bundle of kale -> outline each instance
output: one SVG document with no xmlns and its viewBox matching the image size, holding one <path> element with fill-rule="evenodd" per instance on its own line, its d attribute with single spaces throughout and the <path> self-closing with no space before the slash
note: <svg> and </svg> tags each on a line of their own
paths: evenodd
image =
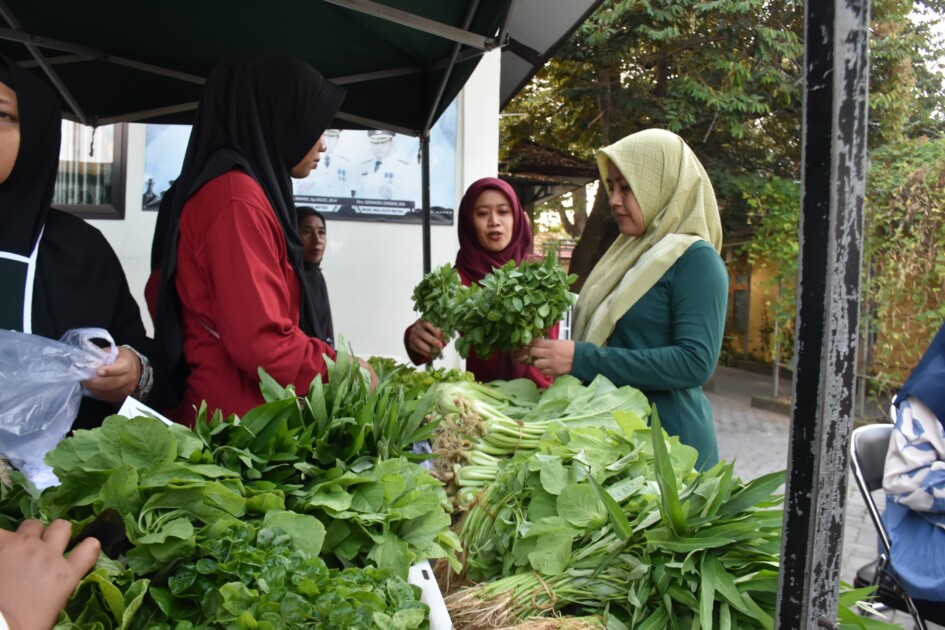
<svg viewBox="0 0 945 630">
<path fill-rule="evenodd" d="M 456 342 L 456 350 L 465 359 L 473 350 L 478 356 L 486 357 L 497 351 L 508 352 L 528 345 L 532 340 L 542 337 L 549 328 L 559 321 L 576 299 L 569 289 L 578 276 L 567 274 L 559 265 L 556 256 L 552 255 L 544 259 L 524 261 L 518 264 L 511 260 L 487 275 L 477 284 L 466 287 L 460 286 L 458 274 L 448 266 L 442 266 L 424 278 L 414 291 L 414 306 L 423 318 L 440 328 L 448 341 L 455 330 L 463 334 Z"/>
</svg>

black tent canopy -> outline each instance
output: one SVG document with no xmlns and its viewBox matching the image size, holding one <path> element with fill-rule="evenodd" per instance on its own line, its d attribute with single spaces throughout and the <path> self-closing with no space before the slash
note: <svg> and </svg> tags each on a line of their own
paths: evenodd
<svg viewBox="0 0 945 630">
<path fill-rule="evenodd" d="M 383 128 L 421 138 L 424 222 L 424 272 L 430 269 L 428 138 L 433 124 L 460 91 L 485 52 L 502 47 L 502 104 L 527 82 L 601 0 L 453 0 L 446 2 L 420 2 L 416 0 L 291 0 L 262 4 L 256 1 L 128 0 L 0 0 L 0 52 L 47 78 L 58 89 L 66 117 L 90 126 L 122 122 L 191 122 L 205 77 L 221 57 L 231 52 L 260 51 L 292 55 L 304 59 L 349 91 L 334 126 L 353 128 Z"/>
</svg>

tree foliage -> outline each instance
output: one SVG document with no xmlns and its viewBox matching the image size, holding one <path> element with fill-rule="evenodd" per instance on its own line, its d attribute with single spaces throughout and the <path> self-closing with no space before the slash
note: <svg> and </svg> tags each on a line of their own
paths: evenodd
<svg viewBox="0 0 945 630">
<path fill-rule="evenodd" d="M 510 104 L 505 111 L 527 115 L 504 118 L 506 146 L 514 147 L 517 139 L 528 138 L 545 145 L 559 147 L 581 157 L 590 157 L 596 149 L 640 129 L 665 127 L 683 136 L 706 163 L 716 163 L 723 171 L 792 173 L 799 153 L 799 115 L 802 93 L 800 79 L 802 51 L 802 2 L 747 0 L 607 0 L 578 30 L 560 52 Z"/>
<path fill-rule="evenodd" d="M 945 319 L 945 198 L 942 193 L 945 188 L 945 139 L 908 141 L 885 146 L 872 153 L 865 218 L 867 227 L 864 248 L 864 278 L 862 294 L 871 315 L 867 322 L 876 336 L 871 363 L 880 381 L 901 382 L 918 360 Z"/>
</svg>

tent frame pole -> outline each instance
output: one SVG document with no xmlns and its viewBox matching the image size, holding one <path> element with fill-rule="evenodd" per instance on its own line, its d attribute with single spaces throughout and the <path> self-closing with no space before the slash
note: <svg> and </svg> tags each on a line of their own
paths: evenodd
<svg viewBox="0 0 945 630">
<path fill-rule="evenodd" d="M 778 599 L 775 628 L 785 629 L 836 628 L 848 457 L 856 367 L 867 150 L 869 0 L 807 1 L 805 8 L 805 91 L 802 139 L 802 201 L 794 386 Z"/>
</svg>

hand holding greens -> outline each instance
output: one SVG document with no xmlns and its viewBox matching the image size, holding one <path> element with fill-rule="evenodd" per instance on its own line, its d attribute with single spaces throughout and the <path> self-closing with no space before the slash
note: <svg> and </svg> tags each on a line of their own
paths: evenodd
<svg viewBox="0 0 945 630">
<path fill-rule="evenodd" d="M 578 276 L 566 274 L 557 261 L 556 256 L 552 255 L 542 260 L 524 261 L 517 265 L 513 260 L 487 275 L 477 284 L 467 287 L 457 286 L 458 274 L 450 267 L 444 266 L 427 275 L 416 288 L 413 295 L 415 308 L 421 313 L 421 317 L 440 328 L 448 340 L 457 329 L 463 334 L 456 342 L 456 349 L 463 358 L 468 357 L 473 350 L 479 357 L 487 357 L 496 351 L 508 352 L 527 345 L 534 339 L 542 337 L 546 330 L 558 322 L 576 298 L 568 289 Z"/>
<path fill-rule="evenodd" d="M 456 302 L 459 294 L 465 291 L 458 272 L 449 264 L 445 264 L 426 275 L 415 288 L 412 295 L 414 310 L 420 313 L 421 318 L 429 322 L 441 330 L 444 343 L 448 343 L 456 331 Z"/>
<path fill-rule="evenodd" d="M 546 330 L 559 321 L 575 299 L 568 287 L 577 279 L 576 275 L 568 276 L 559 265 L 556 256 L 552 255 L 540 261 L 524 261 L 517 266 L 511 261 L 484 277 L 478 286 L 472 285 L 457 315 L 457 328 L 464 334 L 456 342 L 457 352 L 467 358 L 472 350 L 480 357 L 487 357 L 496 351 L 508 352 L 526 346 L 534 339 L 544 336 Z"/>
</svg>

